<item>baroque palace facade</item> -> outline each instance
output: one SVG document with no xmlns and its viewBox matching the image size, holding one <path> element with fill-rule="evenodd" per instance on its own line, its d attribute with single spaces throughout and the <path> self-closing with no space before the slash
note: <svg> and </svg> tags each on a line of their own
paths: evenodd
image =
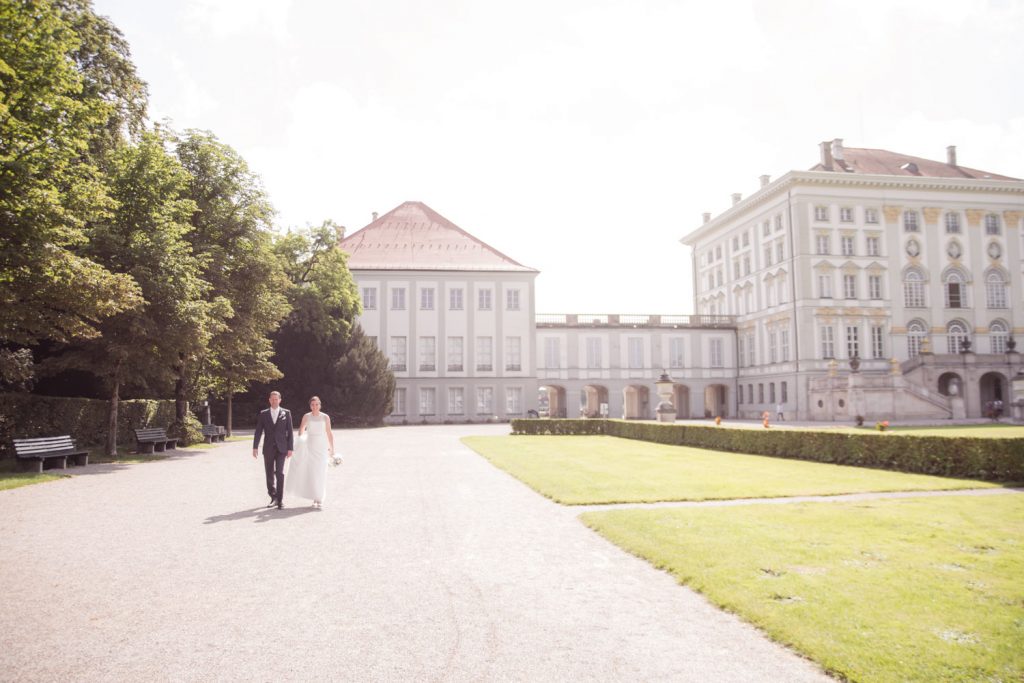
<svg viewBox="0 0 1024 683">
<path fill-rule="evenodd" d="M 655 382 L 664 371 L 674 380 L 673 401 L 681 418 L 775 415 L 779 406 L 788 419 L 820 420 L 977 417 L 992 400 L 1009 401 L 1010 381 L 1023 366 L 1013 336 L 1024 331 L 1024 230 L 1024 181 L 957 165 L 954 147 L 942 163 L 881 150 L 846 148 L 836 140 L 820 144 L 820 162 L 808 171 L 793 171 L 773 182 L 765 175 L 757 192 L 745 199 L 733 194 L 733 206 L 681 239 L 692 248 L 696 315 L 536 314 L 534 298 L 535 271 L 484 244 L 420 202 L 406 202 L 340 242 L 363 298 L 362 327 L 389 356 L 398 382 L 391 422 L 456 422 L 515 418 L 536 410 L 553 416 L 604 415 L 637 419 L 655 418 Z"/>
</svg>

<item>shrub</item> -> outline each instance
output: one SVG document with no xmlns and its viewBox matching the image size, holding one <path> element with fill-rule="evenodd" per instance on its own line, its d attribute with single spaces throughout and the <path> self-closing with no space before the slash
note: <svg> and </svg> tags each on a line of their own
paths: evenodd
<svg viewBox="0 0 1024 683">
<path fill-rule="evenodd" d="M 776 430 L 728 429 L 686 424 L 664 424 L 615 420 L 581 420 L 567 419 L 545 420 L 523 419 L 512 421 L 512 434 L 606 435 L 672 445 L 682 445 L 708 449 L 944 476 L 973 478 L 996 481 L 1024 481 L 1024 438 L 996 439 L 965 437 L 917 436 L 873 432 L 849 433 L 806 430 Z"/>
</svg>

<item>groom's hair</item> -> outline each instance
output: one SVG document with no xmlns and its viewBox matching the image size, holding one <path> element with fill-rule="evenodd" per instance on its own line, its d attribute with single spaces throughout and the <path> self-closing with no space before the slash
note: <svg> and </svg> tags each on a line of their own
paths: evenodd
<svg viewBox="0 0 1024 683">
<path fill-rule="evenodd" d="M 270 393 L 270 397 L 271 396 L 277 395 L 280 399 L 281 396 L 281 394 L 280 392 L 275 390 Z"/>
</svg>

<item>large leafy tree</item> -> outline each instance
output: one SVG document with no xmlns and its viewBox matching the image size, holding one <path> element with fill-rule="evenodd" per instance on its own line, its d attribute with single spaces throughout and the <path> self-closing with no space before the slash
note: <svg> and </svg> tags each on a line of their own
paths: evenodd
<svg viewBox="0 0 1024 683">
<path fill-rule="evenodd" d="M 24 354 L 16 349 L 42 341 L 96 337 L 100 321 L 142 304 L 140 289 L 128 274 L 111 272 L 79 250 L 89 239 L 89 223 L 103 219 L 112 209 L 98 164 L 104 149 L 110 149 L 116 136 L 111 132 L 140 124 L 145 112 L 145 87 L 135 74 L 124 41 L 113 26 L 93 14 L 88 1 L 0 0 L 0 381 L 24 374 Z"/>
<path fill-rule="evenodd" d="M 360 425 L 376 425 L 382 423 L 383 417 L 391 412 L 396 380 L 389 366 L 389 360 L 373 340 L 365 335 L 358 323 L 342 347 L 340 356 L 333 364 L 330 370 L 330 397 L 337 413 L 339 424 Z"/>
</svg>

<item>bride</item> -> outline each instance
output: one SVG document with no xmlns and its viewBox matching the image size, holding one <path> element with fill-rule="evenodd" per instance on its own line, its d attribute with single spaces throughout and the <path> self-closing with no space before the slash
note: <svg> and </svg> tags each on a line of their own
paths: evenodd
<svg viewBox="0 0 1024 683">
<path fill-rule="evenodd" d="M 303 416 L 299 429 L 299 436 L 290 465 L 285 487 L 287 493 L 300 497 L 313 499 L 313 508 L 321 508 L 326 496 L 326 471 L 329 457 L 335 453 L 330 419 L 327 414 L 320 412 L 321 404 L 319 397 L 313 396 L 309 402 L 310 412 Z"/>
</svg>

